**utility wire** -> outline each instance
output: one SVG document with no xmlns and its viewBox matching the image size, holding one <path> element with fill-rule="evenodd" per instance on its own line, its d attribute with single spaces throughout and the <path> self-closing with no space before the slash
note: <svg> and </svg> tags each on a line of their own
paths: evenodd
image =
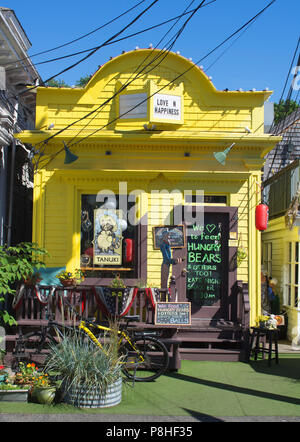
<svg viewBox="0 0 300 442">
<path fill-rule="evenodd" d="M 272 0 L 269 4 L 253 17 L 249 20 L 237 30 L 224 40 L 207 54 L 203 57 L 194 63 L 187 69 L 157 91 L 136 105 L 131 109 L 113 120 L 108 123 L 104 126 L 98 129 L 91 134 L 84 138 L 85 139 L 99 131 L 121 117 L 130 112 L 148 100 L 154 95 L 170 85 L 176 81 L 196 66 L 200 63 L 224 44 L 235 35 L 247 26 L 270 7 L 276 0 Z M 79 143 L 73 143 L 73 145 Z"/>
<path fill-rule="evenodd" d="M 125 40 L 136 36 L 157 28 L 176 20 L 181 17 L 191 13 L 196 10 L 194 9 L 186 12 L 182 14 L 157 24 L 136 32 L 120 38 L 103 45 L 104 46 L 108 46 Z M 35 67 L 36 66 L 66 59 L 74 56 L 83 54 L 93 50 L 99 46 L 97 46 L 83 50 L 71 53 L 63 56 L 57 57 L 39 62 L 35 63 Z M 20 67 L 14 67 L 16 68 L 7 69 L 6 72 L 16 71 L 20 69 Z M 201 7 L 206 7 L 218 0 L 212 0 Z M 12 64 L 10 61 L 8 65 Z"/>
<path fill-rule="evenodd" d="M 24 58 L 18 59 L 13 63 L 15 63 L 27 60 L 31 60 L 34 57 L 48 53 L 62 48 L 72 44 L 85 38 L 86 37 L 91 35 L 99 30 L 104 28 L 110 24 L 116 21 L 123 16 L 130 12 L 141 4 L 145 2 L 147 0 L 141 0 L 141 1 L 124 12 L 116 17 L 110 20 L 104 24 L 89 32 L 75 39 L 60 45 L 53 48 L 42 51 L 29 56 Z M 9 63 L 3 64 L 3 66 L 12 64 L 12 62 L 7 62 Z M 37 63 L 34 65 L 36 65 L 41 63 Z"/>
<path fill-rule="evenodd" d="M 162 50 L 148 64 L 144 66 L 143 65 L 157 47 L 161 44 L 164 39 L 168 34 L 185 14 L 186 14 L 186 10 L 190 7 L 195 0 L 192 0 L 189 5 L 185 10 L 179 17 L 175 23 L 171 27 L 164 35 L 149 54 L 144 59 L 130 76 L 125 85 L 119 90 L 110 98 L 98 107 L 98 111 L 94 115 L 92 119 L 81 129 L 74 138 L 70 140 L 69 145 L 76 138 L 80 135 L 80 134 L 96 117 L 100 113 L 101 109 L 107 105 L 114 98 L 127 88 L 130 84 L 141 76 L 141 74 L 146 75 L 158 66 L 160 65 L 172 48 L 183 31 L 181 28 L 175 35 L 175 36 L 168 41 L 169 46 L 166 50 Z M 155 65 L 152 64 L 161 57 L 161 54 L 164 57 Z M 144 72 L 148 66 L 152 66 L 148 71 Z M 143 69 L 139 70 L 142 65 Z M 202 1 L 200 8 L 204 2 Z M 197 8 L 195 8 L 194 13 L 195 13 Z M 167 55 L 164 55 L 164 51 Z M 133 79 L 133 75 L 135 75 Z"/>
<path fill-rule="evenodd" d="M 81 120 L 86 118 L 95 112 L 99 113 L 102 107 L 103 107 L 122 91 L 137 78 L 141 73 L 145 74 L 144 70 L 150 65 L 152 66 L 146 73 L 147 74 L 156 67 L 163 61 L 170 51 L 170 50 L 183 31 L 185 27 L 188 22 L 197 11 L 201 8 L 205 1 L 203 0 L 193 11 L 190 16 L 177 32 L 174 37 L 170 39 L 168 43 L 171 42 L 169 48 L 166 50 L 160 50 L 157 56 L 146 65 L 137 73 L 133 79 L 129 81 L 118 91 L 114 95 L 108 99 L 94 110 L 80 119 Z M 158 43 L 157 46 L 161 43 L 166 36 L 176 24 L 176 22 L 165 34 Z M 142 61 L 136 70 L 138 70 L 149 57 L 153 51 Z M 154 66 L 153 66 L 153 62 L 161 56 L 163 54 L 163 58 Z M 58 134 L 57 132 L 56 134 L 44 141 L 44 145 L 52 138 Z M 82 128 L 79 132 L 71 141 L 77 138 L 84 128 Z M 77 121 L 70 124 L 69 127 L 79 122 Z M 38 160 L 39 161 L 41 156 L 45 153 L 42 151 Z M 182 14 L 177 21 L 178 22 L 184 14 Z M 192 0 L 187 9 L 195 0 Z M 89 121 L 85 127 L 90 123 Z M 94 116 L 91 121 L 96 117 Z M 62 131 L 66 130 L 65 127 Z M 133 74 L 131 74 L 131 78 Z M 57 154 L 61 152 L 59 151 Z"/>
<path fill-rule="evenodd" d="M 55 137 L 63 132 L 76 124 L 86 118 L 87 118 L 92 115 L 96 112 L 102 107 L 114 98 L 130 84 L 133 82 L 131 80 L 131 82 L 123 86 L 119 91 L 115 93 L 103 103 L 100 105 L 95 109 L 91 111 L 79 119 L 71 123 L 51 136 L 44 140 L 36 144 L 36 146 L 43 143 L 46 143 Z M 139 69 L 144 62 L 146 60 L 143 60 L 140 64 L 137 69 Z M 150 66 L 148 65 L 154 62 L 151 59 L 151 63 L 147 64 L 143 69 L 143 71 L 146 67 Z M 163 51 L 164 50 L 161 50 L 156 58 L 158 58 Z M 151 53 L 145 58 L 147 59 L 151 54 Z M 204 0 L 200 3 L 203 4 L 205 0 Z M 194 9 L 193 14 L 197 11 L 195 10 Z"/>
<path fill-rule="evenodd" d="M 272 0 L 261 10 L 254 16 L 225 39 L 213 49 L 204 56 L 194 63 L 188 68 L 168 83 L 162 87 L 157 91 L 145 99 L 140 102 L 132 108 L 110 121 L 106 124 L 100 128 L 94 131 L 90 134 L 77 142 L 72 144 L 72 146 L 81 142 L 103 129 L 114 122 L 133 110 L 151 98 L 157 93 L 164 89 L 176 81 L 196 66 L 229 40 L 247 26 L 253 21 L 267 10 L 276 0 Z M 61 149 L 48 161 L 46 165 L 50 163 L 59 153 L 63 151 L 63 149 Z M 56 134 L 45 141 L 47 141 L 63 131 L 63 129 Z"/>
<path fill-rule="evenodd" d="M 116 38 L 137 21 L 151 8 L 160 0 L 154 0 L 149 6 L 136 16 L 133 20 L 119 31 L 100 45 L 96 47 L 92 50 L 84 57 L 70 66 L 69 66 L 58 73 L 57 74 L 50 77 L 46 80 L 43 82 L 46 83 L 51 80 L 57 76 L 62 74 L 66 72 L 75 67 L 90 57 L 103 47 L 109 42 Z M 38 86 L 34 86 L 34 87 L 26 89 L 26 90 L 20 92 L 18 95 L 19 96 L 31 90 L 36 88 Z"/>
<path fill-rule="evenodd" d="M 158 24 L 137 32 L 110 42 L 107 45 L 113 44 L 126 39 L 156 28 L 173 21 L 181 18 L 186 15 L 194 12 L 196 8 L 191 10 L 170 19 Z M 75 53 L 62 57 L 38 63 L 36 63 L 36 65 L 45 63 L 58 60 L 62 58 L 65 58 L 84 53 L 88 52 L 91 50 L 95 49 L 95 47 L 89 49 Z M 202 7 L 206 7 L 218 0 L 211 0 L 211 1 L 203 5 Z M 13 70 L 18 70 L 21 68 L 12 68 L 14 69 L 9 69 L 5 72 L 9 72 Z M 17 97 L 13 95 L 12 95 L 7 98 L 7 100 L 10 98 L 16 99 Z M 31 109 L 30 109 L 23 105 L 27 110 L 31 113 Z M 159 43 L 155 46 L 158 47 Z M 147 58 L 151 55 L 149 55 L 145 58 Z M 114 98 L 115 94 L 114 96 L 111 98 Z M 154 59 L 152 62 L 155 61 Z"/>
<path fill-rule="evenodd" d="M 282 101 L 283 97 L 287 84 L 293 65 L 297 54 L 300 43 L 300 36 L 299 38 L 293 56 L 289 69 L 285 82 L 284 86 L 279 103 L 279 105 Z M 271 165 L 270 165 L 267 176 L 264 182 L 268 180 L 269 177 L 272 172 L 273 164 L 274 166 L 275 159 L 279 150 L 279 143 L 278 143 L 275 148 L 275 149 Z M 287 100 L 290 100 L 292 93 L 293 86 L 293 82 L 292 82 L 287 96 Z M 275 119 L 274 117 L 271 127 L 269 131 L 270 133 L 274 129 Z M 287 106 L 286 111 L 284 117 L 281 119 L 283 120 L 285 119 L 288 113 L 288 108 Z M 294 79 L 297 74 L 297 72 L 295 72 Z M 298 63 L 299 65 L 300 55 L 299 57 Z"/>
</svg>

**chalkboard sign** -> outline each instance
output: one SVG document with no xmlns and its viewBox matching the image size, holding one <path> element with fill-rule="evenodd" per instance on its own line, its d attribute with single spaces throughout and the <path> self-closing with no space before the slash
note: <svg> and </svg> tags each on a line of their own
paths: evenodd
<svg viewBox="0 0 300 442">
<path fill-rule="evenodd" d="M 193 227 L 193 233 L 187 238 L 187 268 L 188 272 L 186 281 L 187 287 L 187 299 L 200 306 L 211 306 L 220 302 L 222 290 L 226 283 L 227 276 L 226 275 L 227 268 L 226 249 L 228 242 L 228 234 L 224 216 L 225 215 L 214 213 L 205 214 L 204 225 L 199 225 L 195 224 Z"/>
<path fill-rule="evenodd" d="M 153 227 L 153 235 L 154 249 L 158 249 L 160 248 L 160 244 L 162 240 L 162 233 L 166 230 L 168 230 L 170 238 L 170 247 L 173 248 L 181 248 L 185 247 L 185 226 L 183 225 L 178 225 L 176 226 L 157 226 Z"/>
<path fill-rule="evenodd" d="M 157 302 L 156 306 L 155 315 L 155 324 L 158 325 L 191 325 L 191 302 Z"/>
</svg>

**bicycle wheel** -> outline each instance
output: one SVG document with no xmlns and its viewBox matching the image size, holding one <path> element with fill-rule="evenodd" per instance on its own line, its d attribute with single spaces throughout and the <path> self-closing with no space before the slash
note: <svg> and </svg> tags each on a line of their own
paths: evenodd
<svg viewBox="0 0 300 442">
<path fill-rule="evenodd" d="M 17 339 L 13 354 L 15 361 L 15 363 L 24 360 L 29 360 L 35 362 L 42 357 L 45 357 L 49 352 L 49 344 L 57 344 L 56 340 L 52 335 L 48 333 L 45 336 L 41 331 L 37 330 L 23 335 Z M 40 359 L 39 362 L 43 362 Z"/>
<path fill-rule="evenodd" d="M 162 342 L 155 338 L 150 336 L 142 336 L 134 339 L 132 342 L 132 347 L 128 342 L 119 349 L 124 356 L 124 361 L 122 371 L 129 379 L 133 379 L 136 381 L 151 381 L 162 375 L 168 369 L 169 359 L 168 350 Z"/>
</svg>

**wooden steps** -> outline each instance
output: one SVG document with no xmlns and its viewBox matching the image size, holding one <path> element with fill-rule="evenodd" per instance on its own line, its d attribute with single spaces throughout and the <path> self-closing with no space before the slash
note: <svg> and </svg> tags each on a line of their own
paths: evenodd
<svg viewBox="0 0 300 442">
<path fill-rule="evenodd" d="M 235 361 L 244 360 L 245 356 L 243 331 L 239 325 L 232 322 L 220 319 L 219 320 L 193 319 L 190 327 L 181 327 L 176 336 L 180 342 L 179 351 L 179 356 L 181 360 L 190 360 Z"/>
</svg>

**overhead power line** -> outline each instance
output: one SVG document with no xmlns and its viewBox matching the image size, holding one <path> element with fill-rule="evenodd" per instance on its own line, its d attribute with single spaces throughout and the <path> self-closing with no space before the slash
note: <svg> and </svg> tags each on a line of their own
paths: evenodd
<svg viewBox="0 0 300 442">
<path fill-rule="evenodd" d="M 70 70 L 78 65 L 90 57 L 109 42 L 115 39 L 127 29 L 140 19 L 144 14 L 156 4 L 159 0 L 154 0 L 151 4 L 140 13 L 124 27 L 103 43 L 92 50 L 84 57 L 79 60 L 61 71 L 45 80 L 44 83 L 46 83 L 51 80 L 57 76 L 62 74 Z M 31 88 L 27 88 L 26 90 L 20 92 L 18 95 L 19 96 L 31 90 L 36 88 L 38 86 L 35 86 Z"/>
<path fill-rule="evenodd" d="M 91 111 L 79 119 L 71 123 L 64 128 L 58 131 L 56 134 L 52 135 L 45 140 L 39 143 L 37 143 L 37 145 L 50 141 L 50 140 L 63 132 L 76 124 L 92 115 L 109 102 L 114 98 L 130 84 L 133 82 L 131 80 L 128 84 L 124 85 L 123 86 L 119 91 L 115 93 L 104 102 L 95 109 Z M 149 65 L 149 64 L 154 63 L 152 59 L 151 62 L 145 66 L 143 68 L 138 74 L 142 73 Z M 136 70 L 139 69 L 144 62 L 148 57 L 148 55 L 145 60 L 142 61 Z M 158 55 L 157 58 L 159 57 L 161 53 L 166 52 L 166 51 L 161 50 Z M 203 0 L 197 9 L 203 4 L 205 0 Z M 193 15 L 196 11 L 196 7 L 193 13 Z M 162 42 L 162 38 L 159 43 L 158 44 Z"/>
<path fill-rule="evenodd" d="M 192 0 L 188 6 L 180 16 L 178 16 L 177 20 L 164 35 L 155 46 L 153 49 L 142 61 L 131 74 L 129 78 L 120 90 L 119 90 L 111 97 L 99 106 L 98 105 L 97 111 L 94 115 L 92 119 L 84 126 L 70 142 L 71 142 L 80 135 L 80 134 L 96 117 L 105 106 L 114 98 L 127 88 L 134 81 L 140 77 L 140 75 L 146 75 L 162 63 L 172 48 L 183 31 L 184 27 L 182 26 L 170 40 L 166 44 L 168 45 L 166 49 L 160 50 L 148 64 L 144 64 L 154 51 L 163 41 L 180 20 L 184 16 L 186 15 L 186 10 L 193 4 L 195 0 Z M 193 14 L 186 20 L 186 24 L 203 4 L 205 0 L 197 7 L 193 10 Z M 155 60 L 159 60 L 157 64 L 152 64 L 157 61 Z M 147 71 L 145 70 L 150 67 Z"/>
<path fill-rule="evenodd" d="M 136 36 L 155 29 L 178 19 L 195 11 L 196 8 L 193 9 L 177 16 L 154 25 L 123 37 L 116 39 L 105 44 L 102 46 L 109 46 Z M 75 52 L 62 56 L 57 57 L 39 62 L 35 63 L 35 67 L 36 66 L 53 62 L 58 61 L 69 58 L 89 52 L 97 48 L 99 46 L 94 46 L 94 47 L 79 51 Z M 203 4 L 202 8 L 208 6 L 218 0 L 212 0 L 206 4 Z M 15 68 L 7 69 L 7 72 L 15 71 L 21 68 L 16 67 Z M 54 75 L 56 76 L 60 74 Z"/>
<path fill-rule="evenodd" d="M 130 8 L 121 14 L 102 25 L 91 31 L 72 40 L 50 49 L 44 50 L 40 52 L 30 55 L 30 56 L 18 59 L 13 63 L 15 63 L 27 60 L 31 60 L 34 57 L 46 54 L 47 53 L 52 52 L 72 44 L 83 39 L 104 28 L 110 24 L 111 24 L 130 12 L 141 4 L 145 2 L 147 0 L 141 0 L 135 5 Z M 2 65 L 4 66 L 12 64 L 12 62 L 8 62 Z"/>
<path fill-rule="evenodd" d="M 285 82 L 281 96 L 279 101 L 279 105 L 282 102 L 285 90 L 292 70 L 298 51 L 300 44 L 300 38 L 299 36 L 298 40 L 292 59 Z M 263 181 L 266 182 L 269 178 L 270 174 L 272 173 L 272 169 L 277 155 L 279 151 L 279 143 L 278 143 L 275 148 L 275 149 L 271 165 L 270 165 L 266 179 Z M 292 80 L 289 90 L 286 103 L 290 100 L 292 95 L 293 89 L 293 82 Z M 269 131 L 271 133 L 274 128 L 275 122 L 275 118 L 274 118 Z M 288 113 L 288 106 L 287 106 L 285 114 L 282 119 L 282 120 L 287 117 Z M 298 65 L 300 65 L 300 53 L 299 56 Z M 294 76 L 297 75 L 297 71 Z"/>
<path fill-rule="evenodd" d="M 91 136 L 109 125 L 121 117 L 125 115 L 133 110 L 142 104 L 150 99 L 154 95 L 170 85 L 176 81 L 196 66 L 218 49 L 229 40 L 247 26 L 258 17 L 268 9 L 276 0 L 272 0 L 269 4 L 260 11 L 237 30 L 224 40 L 218 45 L 204 56 L 194 63 L 188 68 L 183 72 L 171 80 L 171 81 L 154 93 L 140 102 L 131 109 L 126 112 L 95 131 L 91 134 L 84 138 L 85 139 Z M 77 142 L 72 145 L 79 143 Z M 84 140 L 80 140 L 80 142 Z"/>
<path fill-rule="evenodd" d="M 74 125 L 86 118 L 97 112 L 97 115 L 103 107 L 122 91 L 137 78 L 141 74 L 145 75 L 145 70 L 147 67 L 151 66 L 149 70 L 146 73 L 147 74 L 161 63 L 168 54 L 170 50 L 180 36 L 189 20 L 191 20 L 192 16 L 201 8 L 205 1 L 206 0 L 202 0 L 198 6 L 198 7 L 194 9 L 190 16 L 186 21 L 176 33 L 174 37 L 170 39 L 168 43 L 170 43 L 169 48 L 165 50 L 160 50 L 158 54 L 147 65 L 143 65 L 149 57 L 153 51 L 149 54 L 143 60 L 132 74 L 128 81 L 123 85 L 121 89 L 115 93 L 103 103 L 95 109 L 76 121 L 61 130 L 62 132 Z M 174 24 L 165 34 L 160 40 L 157 45 L 158 46 L 172 29 L 176 25 Z M 45 145 L 52 137 L 57 136 L 60 132 L 59 132 L 54 135 L 36 145 L 43 143 Z M 152 63 L 162 56 L 163 57 L 154 67 Z M 189 5 L 185 10 L 185 12 L 192 3 L 196 0 L 192 0 Z M 185 15 L 184 13 L 178 18 L 177 23 L 181 17 Z M 137 72 L 137 73 L 133 79 L 130 78 Z M 40 153 L 40 156 L 43 155 L 43 149 Z M 89 121 L 85 127 L 90 123 Z M 83 129 L 78 132 L 81 133 Z M 77 135 L 73 139 L 79 136 Z M 143 66 L 140 70 L 141 66 Z"/>
<path fill-rule="evenodd" d="M 269 8 L 277 0 L 272 0 L 268 4 L 249 20 L 235 31 L 226 38 L 219 44 L 205 55 L 180 74 L 174 78 L 168 83 L 162 87 L 156 92 L 140 102 L 126 112 L 110 121 L 109 122 L 85 137 L 84 137 L 75 143 L 71 144 L 73 146 L 79 143 L 92 136 L 109 125 L 113 123 L 145 102 L 150 99 L 154 95 L 167 87 L 176 81 L 188 72 L 195 67 L 210 55 L 218 49 L 233 37 L 246 27 L 253 21 L 255 20 Z M 53 138 L 71 126 L 69 126 L 59 131 L 59 132 L 45 140 L 46 143 L 52 138 Z M 61 149 L 48 161 L 46 165 L 56 157 L 59 153 L 63 151 L 63 149 Z"/>
</svg>

